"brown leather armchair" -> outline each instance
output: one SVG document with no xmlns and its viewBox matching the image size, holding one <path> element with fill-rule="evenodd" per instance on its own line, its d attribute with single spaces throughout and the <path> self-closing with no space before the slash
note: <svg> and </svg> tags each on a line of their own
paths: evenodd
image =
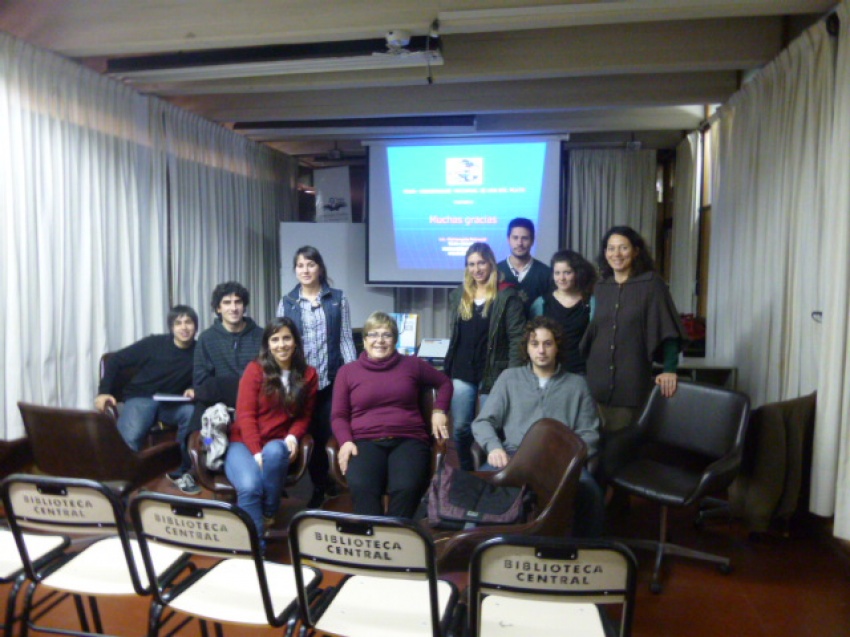
<svg viewBox="0 0 850 637">
<path fill-rule="evenodd" d="M 29 440 L 26 437 L 12 440 L 0 440 L 0 478 L 23 470 L 33 462 L 32 451 Z"/>
<path fill-rule="evenodd" d="M 124 495 L 166 472 L 179 466 L 181 460 L 178 442 L 164 442 L 136 453 L 130 449 L 121 436 L 112 417 L 99 411 L 58 408 L 19 402 L 18 404 L 32 449 L 35 465 L 43 472 L 56 476 L 91 479 L 106 483 L 119 494 Z"/>
<path fill-rule="evenodd" d="M 564 537 L 571 532 L 578 481 L 587 457 L 586 444 L 568 427 L 555 419 L 545 418 L 538 421 L 529 429 L 516 453 L 505 468 L 496 473 L 484 473 L 478 474 L 495 485 L 517 487 L 528 486 L 534 495 L 535 503 L 530 518 L 522 524 L 484 526 L 458 531 L 431 530 L 437 552 L 438 568 L 442 571 L 465 570 L 474 549 L 485 540 L 501 534 Z"/>
<path fill-rule="evenodd" d="M 203 448 L 200 431 L 196 431 L 190 435 L 188 447 L 194 470 L 198 478 L 198 483 L 203 487 L 211 491 L 216 499 L 235 501 L 236 497 L 236 490 L 223 471 L 211 471 L 203 461 Z M 299 452 L 295 461 L 290 463 L 286 483 L 286 487 L 295 485 L 303 476 L 308 467 L 310 458 L 313 452 L 314 444 L 313 437 L 308 434 L 301 438 Z"/>
</svg>

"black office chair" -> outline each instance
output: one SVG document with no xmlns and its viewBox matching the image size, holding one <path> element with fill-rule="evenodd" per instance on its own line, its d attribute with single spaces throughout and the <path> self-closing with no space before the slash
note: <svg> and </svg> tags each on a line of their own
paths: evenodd
<svg viewBox="0 0 850 637">
<path fill-rule="evenodd" d="M 667 543 L 667 520 L 668 506 L 686 507 L 727 488 L 737 475 L 741 463 L 744 439 L 749 416 L 749 398 L 744 394 L 697 383 L 680 383 L 676 394 L 670 398 L 663 398 L 659 387 L 655 387 L 637 425 L 607 441 L 606 464 L 610 471 L 609 482 L 615 488 L 660 504 L 661 508 L 660 536 L 658 541 L 623 539 L 631 547 L 657 551 L 651 587 L 653 593 L 660 593 L 660 567 L 665 554 L 676 555 L 715 563 L 723 573 L 731 572 L 731 562 L 727 558 Z"/>
</svg>

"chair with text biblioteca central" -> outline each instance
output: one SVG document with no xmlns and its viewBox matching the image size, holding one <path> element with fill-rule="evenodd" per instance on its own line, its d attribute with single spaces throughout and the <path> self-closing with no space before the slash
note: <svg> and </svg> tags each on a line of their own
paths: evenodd
<svg viewBox="0 0 850 637">
<path fill-rule="evenodd" d="M 469 609 L 468 619 L 469 637 L 510 637 L 574 635 L 580 637 L 630 637 L 634 607 L 637 563 L 631 552 L 623 545 L 608 541 L 520 536 L 499 536 L 482 544 L 474 551 L 470 566 Z"/>
<path fill-rule="evenodd" d="M 295 566 L 307 565 L 348 575 L 337 587 L 326 589 L 321 597 L 311 600 L 298 569 L 296 575 L 303 626 L 319 631 L 349 637 L 441 637 L 452 619 L 458 592 L 452 583 L 437 579 L 433 545 L 428 537 L 411 521 L 398 518 L 361 516 L 331 512 L 305 511 L 296 515 L 291 523 L 289 537 L 292 561 Z"/>
<path fill-rule="evenodd" d="M 68 609 L 65 599 L 73 598 L 81 630 L 52 631 L 65 634 L 87 636 L 105 632 L 97 601 L 98 597 L 135 596 L 150 597 L 154 585 L 169 586 L 181 573 L 191 569 L 187 556 L 183 551 L 167 547 L 157 547 L 150 557 L 151 564 L 150 579 L 142 564 L 137 541 L 132 538 L 125 522 L 125 509 L 119 497 L 107 486 L 93 480 L 14 474 L 3 481 L 0 493 L 25 571 L 32 583 L 27 592 L 22 618 L 27 627 L 36 631 L 52 632 L 48 624 L 38 626 L 34 622 L 52 613 L 66 613 Z M 97 539 L 78 552 L 68 553 L 57 559 L 42 565 L 30 551 L 30 543 L 25 540 L 25 532 L 89 536 Z M 37 590 L 52 596 L 52 601 L 37 616 L 32 613 Z M 168 621 L 173 615 L 162 616 L 161 609 L 151 604 L 149 627 L 157 627 Z M 88 600 L 88 613 L 84 599 Z"/>
<path fill-rule="evenodd" d="M 214 622 L 217 636 L 222 636 L 222 623 L 279 627 L 296 620 L 296 592 L 293 566 L 265 561 L 260 537 L 252 520 L 242 509 L 230 503 L 154 493 L 142 493 L 131 501 L 131 513 L 146 568 L 150 572 L 153 566 L 151 558 L 155 551 L 166 547 L 217 560 L 211 567 L 199 569 L 170 592 L 158 586 L 153 591 L 159 605 L 168 607 L 200 622 L 202 634 L 207 635 L 206 621 Z M 308 593 L 316 588 L 323 577 L 317 569 L 305 568 L 299 571 L 301 580 Z"/>
</svg>

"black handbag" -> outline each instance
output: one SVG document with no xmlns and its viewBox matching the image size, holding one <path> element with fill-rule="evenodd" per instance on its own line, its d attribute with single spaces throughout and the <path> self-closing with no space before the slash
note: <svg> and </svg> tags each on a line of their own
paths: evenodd
<svg viewBox="0 0 850 637">
<path fill-rule="evenodd" d="M 531 502 L 530 490 L 526 486 L 518 487 L 496 486 L 476 475 L 450 466 L 442 460 L 432 479 L 428 493 L 428 523 L 437 528 L 457 530 L 470 526 L 521 523 L 525 521 Z"/>
</svg>

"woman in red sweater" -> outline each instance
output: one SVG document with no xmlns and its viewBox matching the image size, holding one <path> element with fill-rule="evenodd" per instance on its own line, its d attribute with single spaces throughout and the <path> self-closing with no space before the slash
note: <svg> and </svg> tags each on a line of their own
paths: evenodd
<svg viewBox="0 0 850 637">
<path fill-rule="evenodd" d="M 339 462 L 342 473 L 346 474 L 357 514 L 384 515 L 382 499 L 386 492 L 390 497 L 387 516 L 412 518 L 427 487 L 431 471 L 431 436 L 442 440 L 448 436 L 446 412 L 452 401 L 452 380 L 420 358 L 400 355 L 395 349 L 398 338 L 398 328 L 395 321 L 384 312 L 375 312 L 367 320 L 364 327 L 364 351 L 356 361 L 341 367 L 335 382 L 332 406 L 332 430 L 340 445 Z M 436 388 L 437 392 L 431 423 L 425 423 L 419 408 L 420 390 L 426 387 Z"/>
<path fill-rule="evenodd" d="M 247 365 L 239 385 L 236 416 L 230 435 L 230 443 L 225 460 L 225 473 L 237 491 L 237 504 L 251 516 L 260 534 L 272 523 L 279 508 L 282 488 L 290 463 L 298 452 L 298 443 L 308 429 L 316 397 L 318 380 L 315 369 L 306 365 L 300 334 L 290 318 L 278 318 L 271 321 L 265 329 L 258 358 Z"/>
</svg>

